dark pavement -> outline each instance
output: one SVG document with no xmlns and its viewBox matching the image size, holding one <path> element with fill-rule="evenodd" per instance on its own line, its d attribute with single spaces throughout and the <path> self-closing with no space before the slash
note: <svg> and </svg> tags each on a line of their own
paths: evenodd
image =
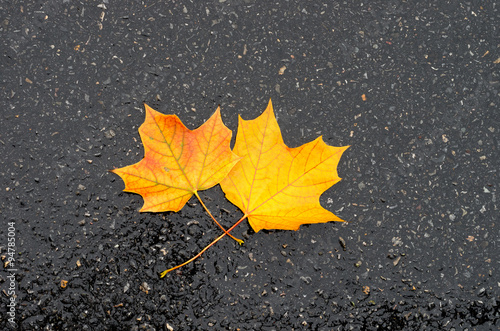
<svg viewBox="0 0 500 331">
<path fill-rule="evenodd" d="M 500 328 L 500 243 L 499 202 L 500 6 L 494 1 L 266 1 L 244 0 L 186 1 L 96 1 L 0 1 L 0 158 L 0 241 L 2 265 L 0 275 L 0 329 L 41 330 L 459 330 L 494 330 Z M 139 213 L 142 197 L 122 192 L 123 182 L 108 170 L 138 162 L 144 154 L 137 130 L 144 120 L 143 102 L 166 114 L 177 114 L 190 129 L 200 126 L 220 104 L 224 123 L 236 134 L 238 113 L 246 120 L 258 117 L 271 97 L 286 144 L 294 148 L 322 135 L 329 145 L 349 146 L 337 168 L 343 180 L 322 195 L 321 205 L 348 222 L 301 226 L 300 231 L 252 231 L 247 221 L 234 229 L 234 235 L 245 239 L 244 247 L 225 237 L 195 262 L 160 280 L 158 273 L 191 257 L 221 233 L 194 198 L 180 213 Z M 242 216 L 239 210 L 225 199 L 220 186 L 200 193 L 210 210 L 227 228 Z"/>
</svg>

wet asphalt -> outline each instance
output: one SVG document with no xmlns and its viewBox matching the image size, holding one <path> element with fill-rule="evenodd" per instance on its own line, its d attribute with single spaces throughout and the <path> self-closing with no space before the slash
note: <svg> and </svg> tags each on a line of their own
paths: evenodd
<svg viewBox="0 0 500 331">
<path fill-rule="evenodd" d="M 4 330 L 475 330 L 500 329 L 500 245 L 499 202 L 500 6 L 494 1 L 270 1 L 238 0 L 145 2 L 129 1 L 48 1 L 0 1 L 0 209 L 1 287 L 0 328 Z M 329 145 L 349 146 L 337 168 L 343 180 L 321 195 L 321 205 L 348 222 L 306 225 L 298 231 L 252 231 L 247 222 L 236 227 L 234 235 L 245 239 L 244 247 L 225 237 L 195 262 L 160 279 L 158 273 L 190 258 L 221 233 L 194 198 L 179 213 L 139 213 L 142 197 L 123 192 L 123 181 L 107 170 L 138 162 L 144 155 L 137 129 L 144 120 L 143 102 L 166 114 L 176 114 L 191 130 L 202 124 L 220 104 L 223 121 L 236 134 L 238 115 L 248 120 L 259 116 L 271 98 L 286 143 L 293 148 L 322 136 Z M 242 215 L 217 187 L 200 193 L 210 211 L 228 228 Z"/>
</svg>

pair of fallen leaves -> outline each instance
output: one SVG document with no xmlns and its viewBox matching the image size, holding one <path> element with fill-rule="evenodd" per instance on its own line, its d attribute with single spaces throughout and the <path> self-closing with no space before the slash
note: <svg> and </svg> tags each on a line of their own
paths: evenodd
<svg viewBox="0 0 500 331">
<path fill-rule="evenodd" d="M 176 115 L 164 115 L 145 105 L 146 118 L 139 131 L 145 150 L 145 157 L 138 163 L 111 171 L 121 177 L 125 183 L 125 191 L 139 194 L 145 199 L 141 212 L 180 211 L 194 194 L 210 216 L 224 232 L 196 256 L 180 265 L 162 272 L 161 276 L 196 259 L 207 249 L 227 234 L 241 244 L 244 242 L 228 233 L 246 218 L 255 232 L 265 229 L 298 230 L 301 224 L 320 223 L 342 220 L 320 205 L 319 200 L 321 194 L 340 180 L 336 169 L 343 152 L 350 146 L 338 147 L 329 146 L 320 138 L 296 148 L 290 148 L 285 145 L 270 101 L 265 111 L 257 119 L 245 121 L 240 116 L 235 146 L 231 152 L 230 145 L 232 133 L 222 122 L 220 108 L 201 126 L 194 130 L 187 129 Z M 228 200 L 241 209 L 244 216 L 226 231 L 212 215 L 199 196 L 198 191 L 209 189 L 217 184 L 221 186 Z"/>
</svg>

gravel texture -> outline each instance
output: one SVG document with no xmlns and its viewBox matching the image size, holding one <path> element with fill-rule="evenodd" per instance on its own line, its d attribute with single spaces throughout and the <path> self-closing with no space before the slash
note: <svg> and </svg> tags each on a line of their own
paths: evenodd
<svg viewBox="0 0 500 331">
<path fill-rule="evenodd" d="M 0 1 L 0 105 L 0 209 L 1 285 L 0 329 L 30 330 L 424 330 L 492 330 L 500 328 L 500 235 L 498 191 L 499 180 L 500 6 L 496 1 L 431 0 L 427 1 L 266 1 L 244 0 L 190 1 L 48 1 Z M 351 145 L 338 165 L 342 181 L 323 194 L 321 204 L 348 222 L 302 226 L 299 231 L 252 231 L 246 222 L 233 231 L 246 240 L 241 248 L 231 239 L 223 239 L 195 262 L 160 280 L 158 273 L 188 259 L 221 233 L 194 198 L 180 213 L 140 214 L 141 196 L 122 192 L 124 182 L 107 170 L 137 162 L 144 156 L 137 130 L 144 119 L 143 102 L 164 113 L 178 115 L 190 129 L 201 125 L 220 104 L 224 123 L 236 133 L 238 113 L 245 119 L 256 118 L 271 99 L 286 143 L 293 148 L 323 135 L 325 142 L 336 146 Z M 242 215 L 217 187 L 200 193 L 213 213 L 228 228 Z M 9 322 L 11 297 L 15 299 L 13 323 Z"/>
</svg>

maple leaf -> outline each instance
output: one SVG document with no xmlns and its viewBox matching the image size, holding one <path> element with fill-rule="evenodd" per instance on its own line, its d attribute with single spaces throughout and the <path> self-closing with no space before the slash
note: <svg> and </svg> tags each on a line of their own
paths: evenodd
<svg viewBox="0 0 500 331">
<path fill-rule="evenodd" d="M 301 224 L 320 223 L 343 220 L 321 206 L 319 200 L 321 194 L 333 185 L 341 180 L 337 172 L 337 166 L 342 154 L 349 146 L 335 147 L 327 145 L 320 136 L 311 142 L 295 148 L 290 148 L 285 145 L 270 101 L 264 113 L 254 120 L 246 121 L 239 117 L 238 131 L 233 152 L 242 158 L 240 162 L 236 164 L 220 184 L 228 200 L 241 209 L 255 232 L 264 229 L 298 230 Z"/>
<path fill-rule="evenodd" d="M 230 150 L 230 142 L 232 133 L 222 122 L 219 107 L 215 112 L 203 125 L 194 130 L 188 130 L 176 115 L 163 115 L 145 104 L 146 116 L 145 122 L 140 126 L 139 131 L 145 152 L 144 158 L 138 163 L 111 171 L 121 177 L 126 185 L 124 191 L 140 194 L 145 202 L 140 212 L 150 212 L 179 211 L 193 195 L 197 197 L 205 209 L 216 223 L 224 230 L 206 208 L 198 194 L 198 190 L 205 190 L 216 185 L 225 177 L 240 158 Z"/>
</svg>

